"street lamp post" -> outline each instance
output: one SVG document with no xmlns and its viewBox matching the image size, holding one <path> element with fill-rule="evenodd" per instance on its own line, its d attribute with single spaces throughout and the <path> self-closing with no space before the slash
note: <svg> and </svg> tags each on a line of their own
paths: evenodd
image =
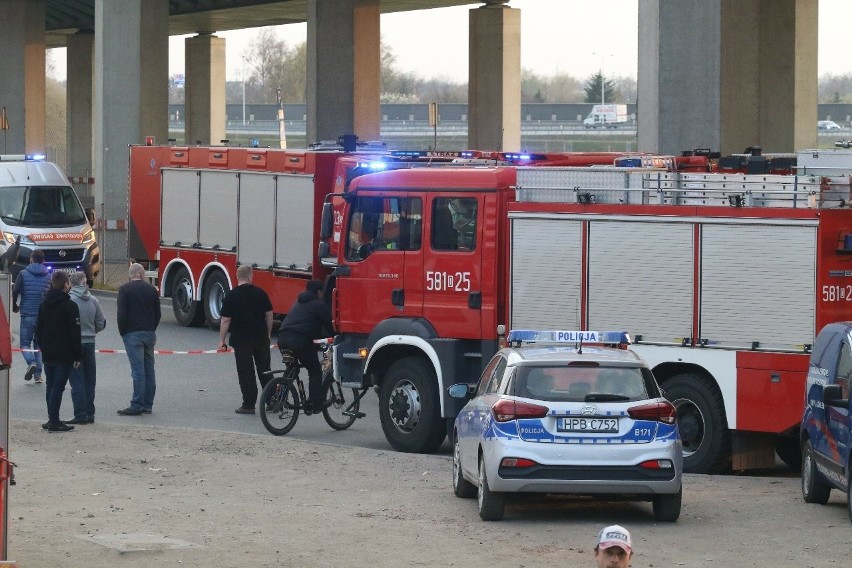
<svg viewBox="0 0 852 568">
<path fill-rule="evenodd" d="M 246 63 L 246 59 L 243 55 L 242 61 L 243 59 L 242 74 L 242 124 L 245 125 L 246 123 L 246 112 L 245 89 L 246 70 L 245 67 Z"/>
</svg>

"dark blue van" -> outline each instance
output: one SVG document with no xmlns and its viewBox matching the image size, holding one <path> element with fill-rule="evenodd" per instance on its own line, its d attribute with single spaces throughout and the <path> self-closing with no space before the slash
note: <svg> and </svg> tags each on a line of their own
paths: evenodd
<svg viewBox="0 0 852 568">
<path fill-rule="evenodd" d="M 852 376 L 852 322 L 840 322 L 827 325 L 820 332 L 813 346 L 807 378 L 805 407 L 801 426 L 802 472 L 801 480 L 803 497 L 806 502 L 825 504 L 832 488 L 846 492 L 848 513 L 852 521 L 852 502 L 850 498 L 850 451 L 852 444 L 850 437 L 850 380 Z"/>
</svg>

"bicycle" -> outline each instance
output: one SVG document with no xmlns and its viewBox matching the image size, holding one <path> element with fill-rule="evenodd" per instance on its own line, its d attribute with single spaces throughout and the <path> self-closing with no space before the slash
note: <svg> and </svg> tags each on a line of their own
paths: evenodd
<svg viewBox="0 0 852 568">
<path fill-rule="evenodd" d="M 285 365 L 284 369 L 271 371 L 267 374 L 273 378 L 265 385 L 260 396 L 259 404 L 261 420 L 267 430 L 274 435 L 285 435 L 295 426 L 300 410 L 309 415 L 320 412 L 306 407 L 307 398 L 303 382 L 300 376 L 301 366 L 293 351 L 282 349 L 282 361 Z M 361 400 L 367 389 L 360 393 L 356 389 L 352 389 L 352 402 L 345 406 L 347 402 L 345 391 L 339 380 L 335 379 L 331 354 L 333 338 L 314 340 L 322 354 L 323 384 L 322 391 L 325 395 L 321 411 L 326 422 L 335 430 L 344 430 L 350 427 L 356 419 L 366 415 L 359 410 Z"/>
</svg>

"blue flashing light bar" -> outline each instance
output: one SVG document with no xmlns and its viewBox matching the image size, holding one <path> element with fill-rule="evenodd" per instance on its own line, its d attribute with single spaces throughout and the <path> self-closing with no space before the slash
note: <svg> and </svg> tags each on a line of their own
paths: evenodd
<svg viewBox="0 0 852 568">
<path fill-rule="evenodd" d="M 44 161 L 47 157 L 43 154 L 29 154 L 25 156 L 25 159 L 29 161 Z"/>
<path fill-rule="evenodd" d="M 380 161 L 370 161 L 370 162 L 359 164 L 359 166 L 364 167 L 372 171 L 382 171 L 387 169 L 387 163 Z"/>
<path fill-rule="evenodd" d="M 507 339 L 508 343 L 517 342 L 537 342 L 560 343 L 590 343 L 613 344 L 627 344 L 631 343 L 628 331 L 584 331 L 562 330 L 511 330 Z"/>
</svg>

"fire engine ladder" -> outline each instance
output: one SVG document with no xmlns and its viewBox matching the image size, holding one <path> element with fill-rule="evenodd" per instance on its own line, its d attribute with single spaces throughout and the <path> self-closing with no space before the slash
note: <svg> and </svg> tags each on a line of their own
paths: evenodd
<svg viewBox="0 0 852 568">
<path fill-rule="evenodd" d="M 668 172 L 630 168 L 599 167 L 574 167 L 570 168 L 519 168 L 516 187 L 518 202 L 557 202 L 587 204 L 597 203 L 651 205 L 729 206 L 736 207 L 813 208 L 817 209 L 847 207 L 850 203 L 850 176 L 824 177 L 812 175 L 771 175 Z"/>
</svg>

